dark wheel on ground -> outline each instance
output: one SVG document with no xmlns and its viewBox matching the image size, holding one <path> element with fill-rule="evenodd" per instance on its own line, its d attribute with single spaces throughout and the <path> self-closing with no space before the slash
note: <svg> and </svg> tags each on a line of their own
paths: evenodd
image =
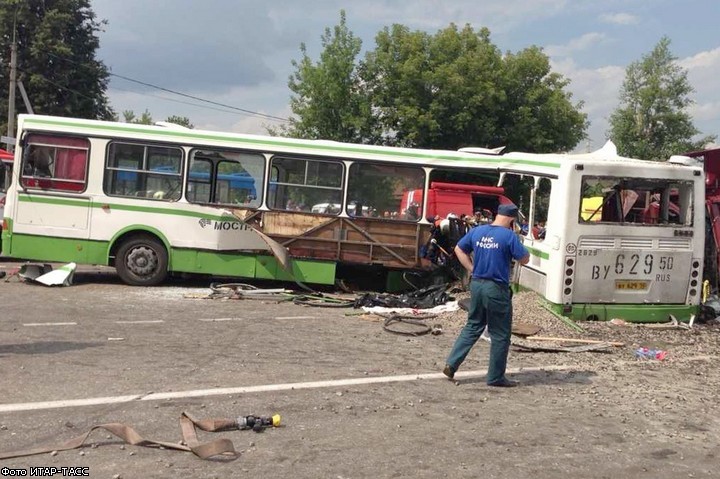
<svg viewBox="0 0 720 479">
<path fill-rule="evenodd" d="M 164 281 L 167 276 L 168 254 L 163 244 L 156 239 L 148 236 L 135 236 L 123 241 L 118 250 L 115 261 L 116 270 L 121 279 L 127 284 L 137 286 L 154 286 Z"/>
</svg>

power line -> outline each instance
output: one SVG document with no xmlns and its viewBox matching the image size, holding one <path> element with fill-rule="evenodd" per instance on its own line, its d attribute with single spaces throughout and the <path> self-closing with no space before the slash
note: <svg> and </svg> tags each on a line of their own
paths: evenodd
<svg viewBox="0 0 720 479">
<path fill-rule="evenodd" d="M 115 86 L 113 89 L 134 94 L 144 96 L 146 96 L 176 103 L 188 105 L 212 110 L 230 114 L 241 115 L 248 115 L 247 113 L 234 111 L 229 110 L 200 104 L 161 96 L 145 93 L 140 92 Z"/>
<path fill-rule="evenodd" d="M 268 119 L 286 122 L 290 121 L 289 119 L 266 114 L 229 105 L 209 100 L 179 92 L 169 89 L 148 83 L 130 78 L 119 74 L 109 73 L 112 76 L 116 77 L 135 83 L 170 93 L 184 97 L 211 104 L 257 116 L 263 117 Z"/>
<path fill-rule="evenodd" d="M 85 94 L 81 92 L 59 84 L 48 79 L 48 78 L 41 74 L 34 73 L 18 68 L 18 71 L 23 73 L 27 75 L 36 75 L 44 81 L 60 89 L 65 90 L 79 96 L 90 100 L 95 101 L 96 99 Z"/>
<path fill-rule="evenodd" d="M 272 120 L 286 122 L 290 122 L 289 119 L 266 114 L 221 103 L 195 96 L 187 94 L 149 83 L 138 80 L 125 76 L 109 72 L 107 73 L 110 75 L 131 82 L 170 93 L 202 102 L 245 113 L 250 115 L 257 116 Z M 67 58 L 56 55 L 50 52 L 46 52 L 49 56 L 80 66 L 87 66 L 83 64 Z M 194 105 L 198 107 L 202 105 Z"/>
</svg>

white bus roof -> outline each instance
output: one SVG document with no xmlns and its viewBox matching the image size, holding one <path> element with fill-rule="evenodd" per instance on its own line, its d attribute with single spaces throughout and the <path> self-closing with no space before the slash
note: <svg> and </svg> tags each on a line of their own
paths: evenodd
<svg viewBox="0 0 720 479">
<path fill-rule="evenodd" d="M 140 135 L 147 139 L 197 146 L 207 146 L 245 149 L 278 154 L 305 154 L 336 159 L 358 159 L 416 164 L 433 167 L 457 167 L 466 168 L 479 167 L 501 171 L 513 171 L 553 176 L 557 176 L 563 164 L 593 161 L 641 162 L 645 164 L 662 165 L 666 163 L 650 162 L 618 156 L 616 147 L 610 142 L 596 152 L 581 154 L 541 154 L 513 152 L 503 154 L 485 153 L 486 149 L 464 148 L 460 151 L 393 147 L 347 143 L 325 140 L 310 140 L 215 131 L 113 122 L 35 115 L 20 115 L 18 123 L 26 130 L 51 131 L 121 138 L 136 139 Z"/>
</svg>

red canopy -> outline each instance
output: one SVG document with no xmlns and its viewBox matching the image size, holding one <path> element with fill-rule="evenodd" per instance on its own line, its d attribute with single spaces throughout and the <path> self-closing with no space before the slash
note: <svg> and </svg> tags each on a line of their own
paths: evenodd
<svg viewBox="0 0 720 479">
<path fill-rule="evenodd" d="M 10 153 L 3 149 L 0 149 L 0 160 L 5 161 L 12 161 L 14 157 L 15 156 L 11 153 Z"/>
</svg>

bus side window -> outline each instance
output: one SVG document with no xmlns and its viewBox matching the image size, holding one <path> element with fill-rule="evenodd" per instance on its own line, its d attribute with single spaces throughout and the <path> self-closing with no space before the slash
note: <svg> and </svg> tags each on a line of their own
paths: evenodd
<svg viewBox="0 0 720 479">
<path fill-rule="evenodd" d="M 183 153 L 181 148 L 118 142 L 110 142 L 108 149 L 104 185 L 104 191 L 109 196 L 119 196 L 134 197 L 157 200 L 174 201 L 180 199 L 181 195 Z"/>
<path fill-rule="evenodd" d="M 23 158 L 21 183 L 23 187 L 75 192 L 85 191 L 89 144 L 87 140 L 82 138 L 44 135 L 29 135 L 26 142 L 26 148 Z"/>
<path fill-rule="evenodd" d="M 546 236 L 546 231 L 552 185 L 550 179 L 546 178 L 541 178 L 538 183 L 538 187 L 532 192 L 535 196 L 534 201 L 534 210 L 532 213 L 530 231 L 532 238 L 536 240 L 544 240 Z"/>
<path fill-rule="evenodd" d="M 342 162 L 331 160 L 315 160 L 300 158 L 274 157 L 271 162 L 271 168 L 278 173 L 276 181 L 271 178 L 269 186 L 268 205 L 273 210 L 312 212 L 326 211 L 320 207 L 324 204 L 340 205 L 342 198 L 344 168 Z"/>
<path fill-rule="evenodd" d="M 265 167 L 265 158 L 262 154 L 239 151 L 207 149 L 196 149 L 191 152 L 186 195 L 188 201 L 195 203 L 218 204 L 247 207 L 258 207 L 262 202 L 262 190 L 260 186 L 263 182 Z"/>
<path fill-rule="evenodd" d="M 387 219 L 411 221 L 415 222 L 422 218 L 422 192 L 424 188 L 425 173 L 420 167 L 401 165 L 385 165 L 361 163 L 353 163 L 349 169 L 348 184 L 348 196 L 347 215 L 352 216 L 361 216 L 382 217 Z M 414 197 L 417 192 L 419 197 Z"/>
</svg>

